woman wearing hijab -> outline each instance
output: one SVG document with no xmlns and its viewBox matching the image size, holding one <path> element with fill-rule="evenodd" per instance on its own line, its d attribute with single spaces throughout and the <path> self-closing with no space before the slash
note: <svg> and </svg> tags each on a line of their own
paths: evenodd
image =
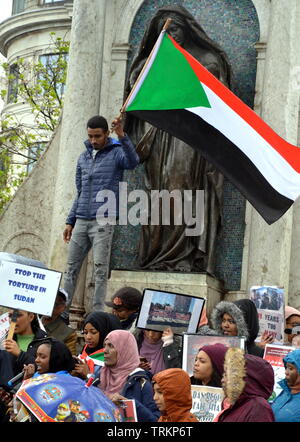
<svg viewBox="0 0 300 442">
<path fill-rule="evenodd" d="M 282 390 L 278 396 L 277 396 L 272 404 L 272 409 L 274 413 L 276 422 L 300 422 L 300 348 L 290 352 L 283 360 L 285 367 L 285 379 L 281 380 L 279 384 Z"/>
<path fill-rule="evenodd" d="M 24 379 L 27 379 L 31 377 L 36 377 L 42 374 L 49 373 L 64 374 L 69 375 L 74 367 L 74 359 L 68 347 L 62 342 L 53 338 L 46 338 L 44 339 L 40 339 L 35 342 L 37 345 L 35 359 L 35 365 L 32 364 L 24 365 Z"/>
<path fill-rule="evenodd" d="M 174 337 L 171 327 L 167 327 L 163 332 L 158 331 L 137 329 L 134 333 L 137 343 L 141 360 L 140 367 L 149 371 L 153 375 L 160 371 L 170 368 L 181 368 L 181 357 L 182 347 L 180 337 Z"/>
<path fill-rule="evenodd" d="M 248 334 L 248 338 L 246 342 L 246 352 L 255 356 L 263 357 L 264 352 L 264 348 L 261 347 L 254 342 L 257 337 L 259 332 L 259 325 L 258 314 L 257 309 L 253 301 L 249 299 L 242 299 L 234 302 L 234 303 L 242 312 L 247 326 Z M 271 340 L 267 342 L 273 342 Z M 268 339 L 267 337 L 264 339 Z"/>
<path fill-rule="evenodd" d="M 154 399 L 159 410 L 162 414 L 158 421 L 159 422 L 198 422 L 197 418 L 190 412 L 192 407 L 191 384 L 188 374 L 183 370 L 179 368 L 172 369 L 168 369 L 156 374 L 153 378 L 154 388 Z"/>
<path fill-rule="evenodd" d="M 109 399 L 118 404 L 121 401 L 125 399 L 135 399 L 138 422 L 156 422 L 160 415 L 153 399 L 153 395 L 152 386 L 146 372 L 139 367 L 140 362 L 137 344 L 133 335 L 129 332 L 125 330 L 115 330 L 108 334 L 104 341 L 104 367 L 101 367 L 100 374 L 100 382 L 99 386 Z"/>
<path fill-rule="evenodd" d="M 100 366 L 104 365 L 103 350 L 105 337 L 113 330 L 122 329 L 122 324 L 116 315 L 109 313 L 98 311 L 89 314 L 84 321 L 83 333 L 85 342 L 84 348 L 78 358 L 75 367 L 75 369 L 72 374 L 85 379 L 91 374 L 98 375 Z"/>
</svg>

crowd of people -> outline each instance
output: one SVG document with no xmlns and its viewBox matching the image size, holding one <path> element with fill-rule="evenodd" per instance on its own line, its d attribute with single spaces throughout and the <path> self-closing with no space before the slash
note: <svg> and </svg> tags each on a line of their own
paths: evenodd
<svg viewBox="0 0 300 442">
<path fill-rule="evenodd" d="M 136 168 L 140 161 L 133 144 L 124 131 L 121 116 L 111 122 L 118 139 L 111 138 L 106 119 L 98 115 L 88 120 L 85 150 L 78 158 L 76 173 L 76 186 L 77 194 L 67 218 L 63 238 L 69 248 L 63 287 L 58 289 L 51 316 L 38 317 L 35 313 L 18 310 L 14 335 L 4 340 L 0 355 L 0 422 L 19 420 L 15 405 L 17 393 L 23 382 L 50 374 L 62 375 L 66 383 L 75 378 L 98 389 L 96 393 L 111 404 L 119 405 L 126 399 L 134 399 L 138 422 L 200 422 L 192 412 L 192 386 L 216 387 L 223 391 L 224 398 L 221 411 L 215 418 L 215 422 L 253 422 L 300 421 L 300 312 L 292 307 L 286 306 L 285 342 L 291 346 L 291 350 L 284 359 L 286 377 L 280 381 L 281 392 L 271 404 L 270 398 L 274 389 L 274 371 L 270 363 L 263 359 L 265 346 L 274 342 L 273 334 L 265 333 L 258 340 L 259 322 L 256 304 L 262 308 L 268 308 L 267 299 L 273 293 L 265 294 L 262 305 L 257 297 L 254 302 L 247 298 L 233 302 L 222 301 L 215 306 L 208 321 L 205 307 L 202 312 L 197 333 L 202 336 L 227 337 L 240 337 L 245 344 L 243 349 L 217 343 L 199 346 L 195 355 L 192 375 L 183 369 L 183 335 L 175 335 L 170 325 L 159 331 L 136 328 L 136 322 L 143 295 L 134 287 L 124 287 L 115 292 L 110 301 L 105 302 L 109 263 L 114 226 L 113 219 L 118 218 L 118 203 L 115 208 L 106 205 L 105 201 L 99 197 L 99 192 L 108 190 L 114 194 L 116 203 L 119 197 L 119 184 L 122 180 L 124 170 Z M 93 252 L 95 288 L 89 312 L 83 320 L 81 340 L 77 331 L 69 326 L 69 314 L 78 276 L 83 262 L 90 248 Z M 75 422 L 80 413 L 73 411 L 63 419 L 63 408 L 59 420 Z M 72 401 L 72 410 L 78 406 L 76 398 Z M 275 311 L 281 305 L 277 296 Z M 84 410 L 81 420 L 86 418 L 88 410 Z M 29 414 L 29 419 L 34 421 L 34 417 Z"/>
<path fill-rule="evenodd" d="M 94 311 L 87 315 L 83 323 L 82 334 L 84 342 L 80 350 L 77 332 L 66 325 L 61 316 L 67 303 L 68 295 L 64 289 L 59 289 L 51 318 L 40 317 L 30 312 L 19 311 L 13 338 L 4 340 L 3 348 L 0 352 L 1 422 L 15 421 L 16 417 L 11 407 L 13 394 L 8 387 L 11 378 L 22 373 L 19 384 L 13 388 L 14 395 L 24 380 L 48 373 L 79 377 L 86 382 L 92 377 L 93 385 L 100 389 L 111 402 L 119 406 L 125 399 L 134 399 L 138 422 L 198 422 L 197 417 L 191 413 L 192 405 L 191 385 L 201 385 L 222 388 L 224 396 L 220 413 L 215 417 L 214 422 L 300 422 L 300 350 L 294 343 L 298 335 L 291 333 L 300 323 L 300 311 L 286 305 L 286 345 L 292 346 L 291 350 L 283 360 L 285 367 L 285 378 L 280 381 L 281 392 L 272 403 L 270 399 L 274 388 L 274 371 L 269 362 L 263 359 L 264 347 L 268 342 L 264 337 L 258 342 L 258 314 L 254 303 L 248 299 L 231 302 L 222 301 L 215 306 L 208 322 L 204 308 L 197 332 L 202 336 L 237 336 L 245 338 L 245 349 L 229 347 L 220 342 L 199 347 L 193 365 L 193 373 L 191 377 L 182 367 L 183 336 L 174 336 L 172 329 L 167 326 L 163 332 L 135 328 L 135 321 L 143 296 L 136 288 L 124 287 L 115 293 L 107 304 L 111 308 L 111 312 Z"/>
</svg>

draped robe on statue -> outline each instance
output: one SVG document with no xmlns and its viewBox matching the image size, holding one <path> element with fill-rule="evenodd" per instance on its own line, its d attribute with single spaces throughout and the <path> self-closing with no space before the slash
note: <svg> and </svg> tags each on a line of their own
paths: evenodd
<svg viewBox="0 0 300 442">
<path fill-rule="evenodd" d="M 125 129 L 137 146 L 137 151 L 145 168 L 145 187 L 150 197 L 151 190 L 181 190 L 193 190 L 193 197 L 196 190 L 204 189 L 204 232 L 199 236 L 186 236 L 186 224 L 179 225 L 151 225 L 150 215 L 148 225 L 142 226 L 139 248 L 139 264 L 142 269 L 165 271 L 180 271 L 185 272 L 196 271 L 204 271 L 214 274 L 216 238 L 221 225 L 222 211 L 223 175 L 202 157 L 200 153 L 180 140 L 165 132 L 152 126 L 148 123 L 135 117 L 127 116 Z M 168 30 L 169 34 L 210 71 L 224 83 L 230 86 L 230 67 L 224 53 L 206 34 L 190 13 L 185 8 L 176 5 L 159 9 L 151 21 L 144 35 L 138 54 L 135 59 L 130 70 L 127 85 L 126 96 L 128 94 L 152 49 L 165 21 L 168 17 L 172 18 L 172 26 Z M 201 138 L 198 145 L 201 149 Z M 194 215 L 196 203 L 194 200 Z M 171 213 L 173 208 L 171 199 Z"/>
</svg>

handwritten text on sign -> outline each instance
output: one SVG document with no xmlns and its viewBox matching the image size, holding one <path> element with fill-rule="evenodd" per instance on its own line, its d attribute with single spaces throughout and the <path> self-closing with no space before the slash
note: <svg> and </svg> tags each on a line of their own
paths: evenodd
<svg viewBox="0 0 300 442">
<path fill-rule="evenodd" d="M 44 315 L 51 315 L 53 308 L 62 273 L 46 269 L 5 261 L 0 261 L 0 305 L 11 308 L 23 310 Z"/>
</svg>

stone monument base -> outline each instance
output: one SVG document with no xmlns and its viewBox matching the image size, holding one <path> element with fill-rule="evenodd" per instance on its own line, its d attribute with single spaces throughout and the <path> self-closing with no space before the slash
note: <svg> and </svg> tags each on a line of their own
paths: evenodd
<svg viewBox="0 0 300 442">
<path fill-rule="evenodd" d="M 147 271 L 135 271 L 113 270 L 108 283 L 106 301 L 109 301 L 112 295 L 121 287 L 128 286 L 134 287 L 142 292 L 146 288 L 185 294 L 206 298 L 206 304 L 207 316 L 209 316 L 214 306 L 223 299 L 224 295 L 223 287 L 221 282 L 215 278 L 205 273 L 186 273 Z M 106 311 L 111 311 L 108 307 Z"/>
</svg>

